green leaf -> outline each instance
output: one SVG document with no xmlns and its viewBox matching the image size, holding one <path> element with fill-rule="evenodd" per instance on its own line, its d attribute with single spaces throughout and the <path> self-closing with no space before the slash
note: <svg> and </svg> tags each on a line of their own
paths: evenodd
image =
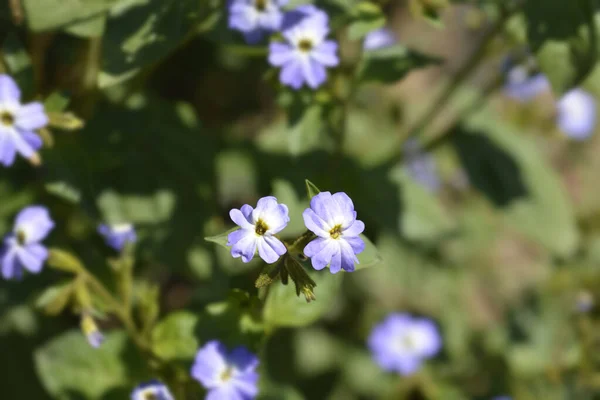
<svg viewBox="0 0 600 400">
<path fill-rule="evenodd" d="M 22 4 L 27 16 L 26 20 L 30 29 L 34 31 L 39 31 L 54 30 L 65 27 L 66 25 L 92 18 L 107 12 L 109 8 L 116 4 L 120 0 L 23 0 Z"/>
<path fill-rule="evenodd" d="M 595 13 L 594 0 L 572 0 L 568 2 L 561 0 L 529 0 L 524 3 L 524 12 L 527 23 L 527 36 L 531 49 L 536 55 L 540 69 L 548 78 L 555 92 L 560 94 L 579 84 L 592 70 L 597 61 L 599 48 L 597 30 L 594 19 Z"/>
<path fill-rule="evenodd" d="M 311 199 L 321 191 L 312 183 L 312 182 L 307 179 L 306 178 L 305 182 L 309 199 Z"/>
<path fill-rule="evenodd" d="M 279 202 L 287 205 L 289 213 L 290 221 L 282 233 L 286 237 L 297 237 L 306 231 L 302 215 L 307 206 L 306 198 L 300 199 L 297 195 L 291 183 L 287 181 L 278 179 L 272 182 L 272 187 L 273 195 L 277 198 Z"/>
<path fill-rule="evenodd" d="M 105 30 L 107 18 L 106 12 L 93 17 L 80 21 L 70 24 L 64 28 L 66 32 L 75 36 L 86 38 L 98 38 L 102 36 Z"/>
<path fill-rule="evenodd" d="M 362 38 L 370 32 L 385 26 L 386 19 L 381 9 L 378 5 L 365 1 L 356 5 L 353 11 L 357 15 L 348 26 L 348 38 L 351 40 L 358 40 Z"/>
<path fill-rule="evenodd" d="M 49 249 L 48 265 L 51 267 L 62 271 L 74 273 L 78 273 L 82 271 L 84 267 L 80 260 L 72 254 L 66 251 L 60 249 L 54 248 Z"/>
<path fill-rule="evenodd" d="M 192 359 L 199 346 L 198 341 L 195 336 L 195 332 L 199 319 L 198 315 L 186 311 L 182 311 L 171 314 L 157 324 L 152 331 L 152 347 L 154 354 L 163 360 L 167 361 L 184 360 Z"/>
<path fill-rule="evenodd" d="M 68 183 L 64 181 L 60 181 L 58 182 L 53 182 L 45 184 L 45 188 L 47 192 L 63 199 L 71 203 L 76 204 L 80 203 L 81 195 L 80 191 Z"/>
<path fill-rule="evenodd" d="M 127 335 L 123 332 L 111 332 L 105 336 L 105 341 L 99 349 L 92 348 L 79 330 L 73 330 L 65 333 L 53 339 L 35 351 L 34 356 L 35 364 L 40 380 L 48 392 L 55 398 L 64 399 L 73 398 L 73 392 L 91 400 L 101 399 L 109 390 L 130 384 L 127 379 L 129 372 L 122 359 L 122 354 L 130 345 L 127 340 Z"/>
<path fill-rule="evenodd" d="M 237 227 L 236 227 L 218 235 L 203 238 L 207 241 L 215 243 L 221 246 L 226 249 L 230 249 L 227 245 L 228 241 L 228 235 L 231 233 L 241 228 Z"/>
<path fill-rule="evenodd" d="M 46 112 L 53 112 L 57 113 L 65 111 L 69 104 L 70 98 L 65 94 L 59 91 L 55 91 L 50 94 L 44 101 L 44 108 Z"/>
<path fill-rule="evenodd" d="M 68 304 L 73 294 L 73 286 L 72 282 L 67 282 L 65 283 L 49 287 L 37 298 L 35 305 L 38 309 L 43 309 L 46 314 L 53 316 L 60 314 Z"/>
<path fill-rule="evenodd" d="M 298 327 L 307 326 L 318 320 L 330 309 L 340 290 L 343 275 L 337 275 L 331 274 L 328 270 L 320 271 L 315 271 L 311 269 L 305 272 L 316 282 L 316 288 L 315 290 L 316 300 L 307 304 L 305 297 L 298 297 L 293 284 L 284 285 L 279 282 L 273 283 L 269 288 L 268 295 L 263 308 L 263 318 L 266 325 L 270 330 L 276 327 Z"/>
<path fill-rule="evenodd" d="M 174 193 L 168 190 L 160 190 L 149 196 L 125 195 L 121 195 L 113 191 L 109 190 L 103 192 L 97 199 L 98 206 L 104 216 L 104 220 L 110 224 L 116 224 L 125 222 L 136 223 L 157 224 L 169 220 L 174 211 L 176 200 Z"/>
<path fill-rule="evenodd" d="M 363 82 L 393 83 L 401 79 L 408 74 L 411 70 L 424 67 L 433 64 L 438 64 L 442 61 L 438 58 L 432 57 L 410 50 L 403 46 L 399 45 L 364 52 L 364 57 L 359 68 L 358 74 L 358 78 Z"/>
</svg>

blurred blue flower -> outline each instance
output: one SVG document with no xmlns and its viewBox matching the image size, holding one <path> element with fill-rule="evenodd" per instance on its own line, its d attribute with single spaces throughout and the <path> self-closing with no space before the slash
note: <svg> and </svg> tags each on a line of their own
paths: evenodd
<svg viewBox="0 0 600 400">
<path fill-rule="evenodd" d="M 198 351 L 191 373 L 192 377 L 200 382 L 208 391 L 206 400 L 230 400 L 234 399 L 245 400 L 254 399 L 259 391 L 257 386 L 259 377 L 256 371 L 259 362 L 258 358 L 244 347 L 240 346 L 228 352 L 225 346 L 218 341 L 209 341 Z"/>
<path fill-rule="evenodd" d="M 6 166 L 12 165 L 17 152 L 28 159 L 36 156 L 36 152 L 42 145 L 42 139 L 33 131 L 43 128 L 48 122 L 48 118 L 45 113 L 43 105 L 38 102 L 34 102 L 26 104 L 20 104 L 21 93 L 15 81 L 8 75 L 0 74 L 0 163 Z"/>
<path fill-rule="evenodd" d="M 95 348 L 99 348 L 104 341 L 104 336 L 98 327 L 94 320 L 88 313 L 83 313 L 80 325 L 83 332 L 87 340 L 91 347 Z"/>
<path fill-rule="evenodd" d="M 118 251 L 121 251 L 127 243 L 133 243 L 138 239 L 133 225 L 128 223 L 123 223 L 121 224 L 116 224 L 112 225 L 102 224 L 98 226 L 98 233 L 104 237 L 107 244 L 108 245 Z"/>
<path fill-rule="evenodd" d="M 432 192 L 440 190 L 441 184 L 436 168 L 435 160 L 431 154 L 423 152 L 418 141 L 410 139 L 406 141 L 403 147 L 404 161 L 404 165 L 409 175 L 427 189 Z"/>
<path fill-rule="evenodd" d="M 508 396 L 498 396 L 496 397 L 495 397 L 491 400 L 512 400 L 512 398 Z"/>
<path fill-rule="evenodd" d="M 550 85 L 548 79 L 544 74 L 540 73 L 534 59 L 530 56 L 524 63 L 518 64 L 514 64 L 512 58 L 508 57 L 505 61 L 503 67 L 505 74 L 505 78 L 504 91 L 506 95 L 516 100 L 523 102 L 528 102 L 540 94 L 550 90 Z"/>
<path fill-rule="evenodd" d="M 272 196 L 260 198 L 255 209 L 249 205 L 242 206 L 241 209 L 232 209 L 229 214 L 233 222 L 240 226 L 241 229 L 235 230 L 228 235 L 228 246 L 232 246 L 231 253 L 234 258 L 241 257 L 243 262 L 247 263 L 253 258 L 257 250 L 260 257 L 267 263 L 273 263 L 277 261 L 281 255 L 285 254 L 287 250 L 284 244 L 278 239 L 274 235 L 284 229 L 289 221 L 288 210 L 287 206 L 283 204 L 278 204 L 277 199 Z"/>
<path fill-rule="evenodd" d="M 410 375 L 417 371 L 424 360 L 435 356 L 440 350 L 442 346 L 442 339 L 434 322 L 425 318 L 416 318 L 404 313 L 396 313 L 390 315 L 373 329 L 368 340 L 368 345 L 377 364 L 385 370 L 397 372 L 403 375 Z"/>
<path fill-rule="evenodd" d="M 583 140 L 589 137 L 595 131 L 597 115 L 596 102 L 593 96 L 587 92 L 581 89 L 573 89 L 567 93 L 558 101 L 557 108 L 557 123 L 560 129 L 568 136 L 574 139 Z"/>
<path fill-rule="evenodd" d="M 297 7 L 285 13 L 283 19 L 281 27 L 282 32 L 290 29 L 303 20 L 308 17 L 320 14 L 320 18 L 328 19 L 328 16 L 326 12 L 311 4 L 305 4 Z"/>
<path fill-rule="evenodd" d="M 333 195 L 329 192 L 322 192 L 311 198 L 310 207 L 304 211 L 303 216 L 306 227 L 319 237 L 312 241 L 304 248 L 305 255 L 311 258 L 312 266 L 317 270 L 321 270 L 329 264 L 331 273 L 337 273 L 342 269 L 348 272 L 354 271 L 356 263 L 360 263 L 355 255 L 363 252 L 366 243 L 358 236 L 363 232 L 365 226 L 363 222 L 356 219 L 357 215 L 352 201 L 346 193 L 340 192 Z"/>
<path fill-rule="evenodd" d="M 285 42 L 275 42 L 270 44 L 269 51 L 269 61 L 272 66 L 281 67 L 280 78 L 281 83 L 298 90 L 305 84 L 314 89 L 323 84 L 327 78 L 326 68 L 339 65 L 339 59 L 336 53 L 338 46 L 336 42 L 331 40 L 326 40 L 329 30 L 329 23 L 327 15 L 317 9 L 295 23 L 289 22 L 284 23 L 284 29 L 282 33 Z"/>
<path fill-rule="evenodd" d="M 136 387 L 131 394 L 131 400 L 174 400 L 174 398 L 170 392 L 167 386 L 157 380 L 152 380 L 141 384 Z"/>
<path fill-rule="evenodd" d="M 365 37 L 363 43 L 363 48 L 366 50 L 374 50 L 392 46 L 396 44 L 397 40 L 392 30 L 383 26 L 382 28 L 369 32 Z"/>
<path fill-rule="evenodd" d="M 249 43 L 255 43 L 261 40 L 265 34 L 279 30 L 283 19 L 283 13 L 281 9 L 289 0 L 231 0 L 229 7 L 229 27 L 243 33 L 246 41 Z"/>
<path fill-rule="evenodd" d="M 4 247 L 1 254 L 2 276 L 6 279 L 18 279 L 22 277 L 23 271 L 25 269 L 35 274 L 40 272 L 44 263 L 48 256 L 48 250 L 40 243 L 49 233 L 54 227 L 54 223 L 50 217 L 48 210 L 42 206 L 29 206 L 20 211 L 16 218 L 14 226 L 13 232 L 4 239 Z"/>
</svg>

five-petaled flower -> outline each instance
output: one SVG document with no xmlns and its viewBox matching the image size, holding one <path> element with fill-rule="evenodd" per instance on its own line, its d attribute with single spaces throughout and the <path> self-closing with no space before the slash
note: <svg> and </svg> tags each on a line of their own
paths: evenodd
<svg viewBox="0 0 600 400">
<path fill-rule="evenodd" d="M 161 382 L 157 380 L 152 380 L 141 384 L 136 387 L 131 394 L 131 400 L 174 400 L 174 398 L 170 392 L 167 386 Z"/>
<path fill-rule="evenodd" d="M 377 364 L 385 370 L 397 372 L 403 375 L 411 375 L 419 369 L 424 360 L 434 357 L 440 350 L 442 346 L 441 337 L 434 322 L 426 318 L 416 318 L 404 313 L 397 313 L 390 315 L 373 329 L 368 340 L 368 346 Z"/>
<path fill-rule="evenodd" d="M 49 233 L 54 227 L 54 223 L 50 217 L 48 210 L 42 206 L 29 206 L 20 211 L 16 218 L 14 226 L 13 232 L 4 239 L 4 246 L 1 256 L 2 276 L 6 279 L 14 278 L 21 279 L 24 269 L 32 273 L 36 274 L 40 272 L 48 256 L 48 250 L 40 243 Z"/>
<path fill-rule="evenodd" d="M 0 163 L 8 167 L 13 164 L 17 153 L 28 159 L 34 159 L 38 157 L 36 152 L 42 145 L 42 139 L 34 131 L 42 128 L 48 124 L 48 118 L 44 111 L 43 105 L 38 102 L 34 102 L 26 104 L 21 104 L 21 93 L 15 81 L 8 75 L 0 74 Z"/>
<path fill-rule="evenodd" d="M 311 259 L 312 264 L 315 269 L 320 270 L 324 268 L 329 264 L 331 273 L 337 273 L 342 269 L 349 272 L 354 271 L 355 263 L 359 262 L 356 256 L 365 249 L 365 243 L 359 236 L 365 228 L 364 222 L 356 219 L 357 215 L 352 200 L 343 192 L 332 194 L 328 192 L 322 192 L 311 198 L 310 207 L 304 211 L 303 216 L 306 227 L 319 237 L 312 241 L 304 248 L 304 254 Z"/>
<path fill-rule="evenodd" d="M 207 400 L 229 400 L 233 399 L 246 400 L 254 399 L 258 392 L 257 384 L 259 376 L 256 370 L 259 363 L 258 358 L 244 347 L 237 347 L 229 352 L 225 346 L 218 341 L 209 341 L 197 353 L 191 372 L 192 377 L 200 382 L 208 391 Z"/>
<path fill-rule="evenodd" d="M 396 38 L 392 30 L 386 27 L 381 28 L 370 32 L 365 36 L 363 43 L 363 48 L 366 50 L 375 50 L 383 48 L 390 47 L 396 44 Z"/>
<path fill-rule="evenodd" d="M 579 140 L 583 140 L 587 138 L 594 132 L 596 125 L 597 113 L 596 102 L 593 96 L 589 93 L 581 89 L 573 89 L 565 94 L 559 101 L 557 105 L 557 123 L 560 129 L 571 138 Z"/>
<path fill-rule="evenodd" d="M 229 214 L 233 222 L 240 226 L 241 229 L 235 230 L 228 235 L 228 246 L 232 246 L 231 253 L 234 258 L 241 257 L 243 262 L 250 262 L 257 250 L 260 257 L 267 263 L 273 263 L 277 261 L 281 255 L 285 254 L 287 250 L 284 244 L 277 238 L 274 235 L 284 229 L 289 221 L 288 210 L 287 206 L 283 204 L 278 204 L 277 199 L 272 196 L 260 198 L 255 209 L 249 205 L 242 206 L 241 209 L 232 209 Z"/>
<path fill-rule="evenodd" d="M 104 237 L 107 244 L 108 245 L 118 251 L 121 251 L 127 243 L 133 243 L 138 239 L 133 225 L 128 223 L 122 223 L 113 225 L 101 224 L 98 228 L 98 233 Z"/>
<path fill-rule="evenodd" d="M 327 14 L 313 8 L 308 8 L 311 12 L 302 14 L 296 11 L 294 15 L 301 15 L 300 19 L 291 23 L 284 22 L 282 34 L 286 43 L 276 42 L 270 44 L 268 61 L 274 66 L 281 67 L 280 80 L 283 84 L 299 90 L 305 83 L 314 89 L 323 84 L 327 78 L 326 67 L 333 67 L 339 64 L 337 53 L 338 44 L 334 41 L 325 39 L 329 33 L 329 23 Z"/>
<path fill-rule="evenodd" d="M 280 29 L 284 15 L 281 9 L 289 0 L 234 0 L 230 2 L 229 11 L 229 27 L 242 32 L 245 38 L 248 43 L 255 43 L 261 40 L 265 34 L 277 31 Z"/>
</svg>

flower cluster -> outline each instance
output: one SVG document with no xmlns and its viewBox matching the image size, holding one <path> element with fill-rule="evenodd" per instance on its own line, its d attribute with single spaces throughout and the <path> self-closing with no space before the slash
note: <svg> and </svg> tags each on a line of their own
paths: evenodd
<svg viewBox="0 0 600 400">
<path fill-rule="evenodd" d="M 282 7 L 287 4 L 288 0 L 235 0 L 230 3 L 229 12 L 229 28 L 242 32 L 248 43 L 255 43 L 262 39 L 267 33 L 280 32 L 283 42 L 270 42 L 268 61 L 273 66 L 281 68 L 279 77 L 282 84 L 298 90 L 305 85 L 314 89 L 322 85 L 327 80 L 327 68 L 336 66 L 340 63 L 337 54 L 338 45 L 335 41 L 327 39 L 330 31 L 328 14 L 312 5 L 303 5 L 287 12 L 283 11 Z"/>
<path fill-rule="evenodd" d="M 342 269 L 351 273 L 359 262 L 356 256 L 364 250 L 365 244 L 360 235 L 366 226 L 357 217 L 352 200 L 343 192 L 332 194 L 328 192 L 322 192 L 311 198 L 310 207 L 304 211 L 303 217 L 306 227 L 316 237 L 304 247 L 304 254 L 310 258 L 314 268 L 320 270 L 329 265 L 331 273 L 337 273 Z M 231 255 L 236 258 L 241 257 L 243 262 L 250 262 L 256 253 L 266 262 L 270 264 L 275 262 L 287 252 L 286 245 L 275 235 L 284 229 L 290 220 L 288 214 L 288 206 L 278 203 L 275 197 L 269 196 L 259 199 L 256 208 L 248 205 L 230 211 L 230 218 L 241 228 L 229 233 L 227 246 L 231 246 Z"/>
</svg>

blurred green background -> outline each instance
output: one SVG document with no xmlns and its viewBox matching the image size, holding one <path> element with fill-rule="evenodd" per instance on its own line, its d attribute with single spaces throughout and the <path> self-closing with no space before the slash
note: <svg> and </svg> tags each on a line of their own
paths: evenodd
<svg viewBox="0 0 600 400">
<path fill-rule="evenodd" d="M 126 220 L 135 224 L 139 235 L 135 263 L 137 304 L 151 297 L 150 281 L 159 284 L 160 323 L 153 330 L 154 350 L 165 363 L 183 367 L 163 372 L 167 379 L 179 380 L 174 371 L 187 370 L 198 346 L 215 336 L 231 344 L 244 343 L 261 354 L 261 399 L 488 399 L 506 393 L 517 399 L 600 399 L 600 318 L 595 303 L 600 292 L 600 233 L 599 138 L 595 135 L 584 141 L 572 141 L 554 125 L 556 95 L 548 92 L 525 104 L 506 97 L 499 86 L 504 55 L 531 45 L 531 9 L 504 16 L 504 1 L 319 1 L 329 11 L 344 61 L 323 90 L 295 94 L 279 86 L 276 72 L 267 65 L 265 44 L 251 47 L 227 27 L 225 2 L 214 0 L 15 0 L 0 2 L 0 68 L 17 79 L 27 99 L 44 99 L 48 110 L 72 112 L 86 123 L 82 130 L 52 129 L 53 146 L 42 151 L 43 166 L 35 168 L 22 160 L 0 171 L 0 233 L 9 232 L 15 214 L 26 204 L 47 204 L 58 226 L 47 243 L 78 255 L 110 288 L 114 283 L 107 259 L 115 256 L 96 233 L 97 223 Z M 19 282 L 0 281 L 0 399 L 126 399 L 137 382 L 155 376 L 156 368 L 145 364 L 114 318 L 106 315 L 99 322 L 108 339 L 100 350 L 90 349 L 78 328 L 79 318 L 67 310 L 49 317 L 38 299 L 47 287 L 65 282 L 67 275 L 48 270 Z M 316 303 L 296 298 L 293 287 L 276 284 L 263 307 L 257 299 L 258 260 L 246 265 L 204 238 L 230 229 L 229 210 L 271 193 L 289 206 L 293 218 L 285 233 L 294 236 L 304 231 L 300 214 L 306 203 L 305 178 L 323 190 L 344 191 L 352 197 L 367 236 L 378 246 L 381 263 L 351 274 L 316 274 Z M 433 317 L 443 333 L 444 351 L 415 376 L 403 378 L 378 369 L 364 344 L 373 325 L 395 310 Z M 361 41 L 349 38 L 348 23 L 367 23 L 349 12 L 358 2 L 378 5 L 401 43 L 415 53 L 357 83 L 341 117 L 331 110 L 339 93 L 346 93 L 352 69 L 362 66 Z M 600 71 L 579 60 L 572 75 L 563 51 L 541 66 L 559 92 L 577 83 L 596 95 L 600 89 Z M 433 170 L 419 176 L 405 151 L 407 140 L 423 144 L 422 156 L 433 158 Z M 537 3 L 540 16 L 546 9 L 561 13 L 567 2 Z M 199 384 L 187 382 L 186 398 L 201 398 Z"/>
</svg>

